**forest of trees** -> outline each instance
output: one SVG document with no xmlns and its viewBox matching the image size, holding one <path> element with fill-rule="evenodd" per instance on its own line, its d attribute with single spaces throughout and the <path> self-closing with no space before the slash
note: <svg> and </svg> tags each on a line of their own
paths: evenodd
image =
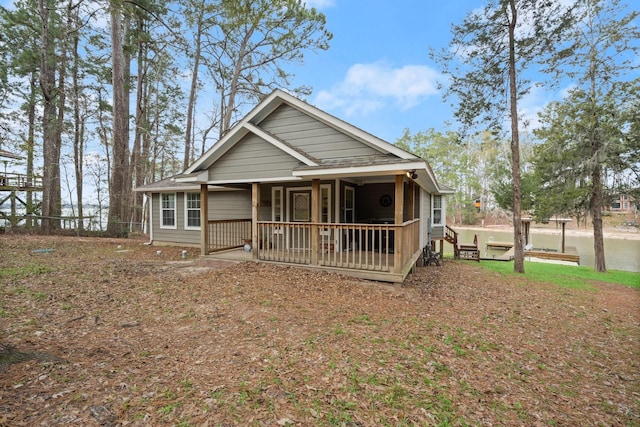
<svg viewBox="0 0 640 427">
<path fill-rule="evenodd" d="M 303 61 L 305 53 L 328 49 L 332 34 L 326 30 L 325 16 L 297 0 L 180 0 L 167 2 L 150 0 L 16 0 L 13 8 L 0 7 L 0 110 L 1 146 L 24 155 L 27 175 L 42 174 L 44 187 L 41 201 L 42 231 L 48 233 L 60 226 L 63 188 L 67 188 L 66 200 L 75 200 L 76 215 L 82 217 L 85 198 L 83 183 L 90 183 L 99 202 L 109 206 L 108 233 L 121 234 L 128 226 L 142 221 L 142 196 L 131 189 L 179 173 L 234 124 L 245 109 L 279 86 L 301 97 L 311 92 L 309 87 L 291 87 L 287 64 Z"/>
<path fill-rule="evenodd" d="M 432 53 L 432 58 L 440 64 L 449 82 L 444 94 L 453 104 L 463 147 L 472 146 L 467 140 L 470 131 L 479 128 L 509 142 L 508 180 L 494 178 L 492 192 L 499 203 L 512 212 L 514 240 L 514 271 L 524 273 L 524 256 L 521 221 L 523 207 L 542 219 L 552 214 L 589 215 L 592 220 L 596 271 L 606 271 L 604 252 L 602 211 L 610 195 L 624 193 L 639 197 L 640 178 L 638 121 L 640 78 L 638 58 L 640 33 L 637 22 L 639 13 L 617 0 L 581 0 L 571 3 L 541 0 L 488 0 L 485 6 L 469 12 L 461 24 L 452 24 L 452 40 L 446 48 Z M 569 87 L 563 100 L 551 102 L 540 116 L 540 124 L 533 132 L 537 139 L 530 162 L 533 167 L 528 172 L 522 162 L 521 147 L 522 121 L 519 104 L 535 84 L 530 79 L 535 72 L 543 77 L 536 84 L 556 87 L 561 83 Z M 474 159 L 482 162 L 487 156 L 482 147 Z M 504 164 L 492 165 L 498 175 Z"/>
<path fill-rule="evenodd" d="M 16 0 L 12 8 L 0 8 L 0 147 L 22 154 L 27 175 L 42 174 L 44 186 L 41 203 L 42 231 L 48 233 L 59 227 L 63 199 L 75 201 L 76 215 L 82 217 L 87 183 L 92 189 L 91 199 L 109 207 L 108 232 L 116 236 L 144 217 L 142 195 L 131 190 L 181 172 L 234 125 L 247 108 L 278 87 L 304 98 L 312 92 L 310 87 L 291 87 L 290 64 L 303 62 L 305 54 L 328 49 L 332 37 L 323 14 L 297 0 Z M 517 242 L 521 211 L 535 214 L 539 219 L 565 214 L 593 219 L 597 270 L 605 271 L 602 241 L 602 210 L 610 196 L 623 192 L 640 199 L 640 95 L 638 10 L 630 10 L 618 0 L 579 0 L 566 7 L 565 2 L 542 0 L 487 0 L 484 7 L 471 11 L 461 23 L 453 25 L 450 45 L 430 55 L 447 79 L 442 88 L 446 101 L 452 104 L 456 121 L 449 129 L 427 129 L 398 136 L 397 144 L 428 159 L 440 180 L 457 191 L 448 204 L 456 222 L 467 223 L 474 213 L 473 201 L 480 198 L 483 209 L 504 209 L 512 214 Z M 537 84 L 568 88 L 563 99 L 551 102 L 540 115 L 538 128 L 525 128 L 518 107 L 522 99 Z M 523 272 L 522 253 L 516 253 L 516 271 Z M 531 82 L 529 71 L 545 76 L 543 81 Z"/>
</svg>

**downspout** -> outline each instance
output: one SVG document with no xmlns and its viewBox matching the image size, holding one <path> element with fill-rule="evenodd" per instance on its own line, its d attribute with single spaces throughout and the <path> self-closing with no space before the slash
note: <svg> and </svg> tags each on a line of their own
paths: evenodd
<svg viewBox="0 0 640 427">
<path fill-rule="evenodd" d="M 149 203 L 149 213 L 148 217 L 149 231 L 149 236 L 150 240 L 146 243 L 143 244 L 148 246 L 153 244 L 153 239 L 153 204 L 152 202 L 153 198 L 152 193 L 145 193 L 147 196 L 149 200 L 148 205 Z"/>
</svg>

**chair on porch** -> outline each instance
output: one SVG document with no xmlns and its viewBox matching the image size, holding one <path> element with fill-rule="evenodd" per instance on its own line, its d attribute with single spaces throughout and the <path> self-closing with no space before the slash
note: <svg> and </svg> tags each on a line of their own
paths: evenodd
<svg viewBox="0 0 640 427">
<path fill-rule="evenodd" d="M 427 266 L 432 264 L 436 266 L 440 266 L 440 253 L 436 251 L 432 250 L 432 242 L 426 245 L 423 249 L 422 260 L 423 258 L 423 266 Z"/>
</svg>

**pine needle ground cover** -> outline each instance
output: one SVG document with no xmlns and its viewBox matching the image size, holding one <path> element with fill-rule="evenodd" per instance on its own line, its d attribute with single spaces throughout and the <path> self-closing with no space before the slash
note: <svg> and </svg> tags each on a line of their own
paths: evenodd
<svg viewBox="0 0 640 427">
<path fill-rule="evenodd" d="M 0 347 L 8 356 L 0 374 L 0 425 L 175 425 L 179 426 L 280 425 L 390 425 L 640 425 L 640 291 L 633 287 L 588 278 L 589 287 L 568 287 L 530 277 L 487 270 L 483 264 L 445 260 L 443 267 L 420 267 L 402 287 L 352 279 L 328 273 L 259 263 L 217 264 L 198 258 L 196 249 L 189 249 L 187 259 L 181 259 L 182 248 L 144 246 L 143 241 L 1 235 L 0 240 Z"/>
</svg>

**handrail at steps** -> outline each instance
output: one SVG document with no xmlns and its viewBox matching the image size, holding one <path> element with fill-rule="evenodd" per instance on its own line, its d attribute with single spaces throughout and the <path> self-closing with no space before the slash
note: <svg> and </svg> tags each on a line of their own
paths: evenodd
<svg viewBox="0 0 640 427">
<path fill-rule="evenodd" d="M 454 258 L 458 259 L 459 257 L 459 250 L 458 233 L 453 229 L 447 225 L 445 225 L 445 240 L 446 240 L 453 245 L 454 253 Z"/>
</svg>

